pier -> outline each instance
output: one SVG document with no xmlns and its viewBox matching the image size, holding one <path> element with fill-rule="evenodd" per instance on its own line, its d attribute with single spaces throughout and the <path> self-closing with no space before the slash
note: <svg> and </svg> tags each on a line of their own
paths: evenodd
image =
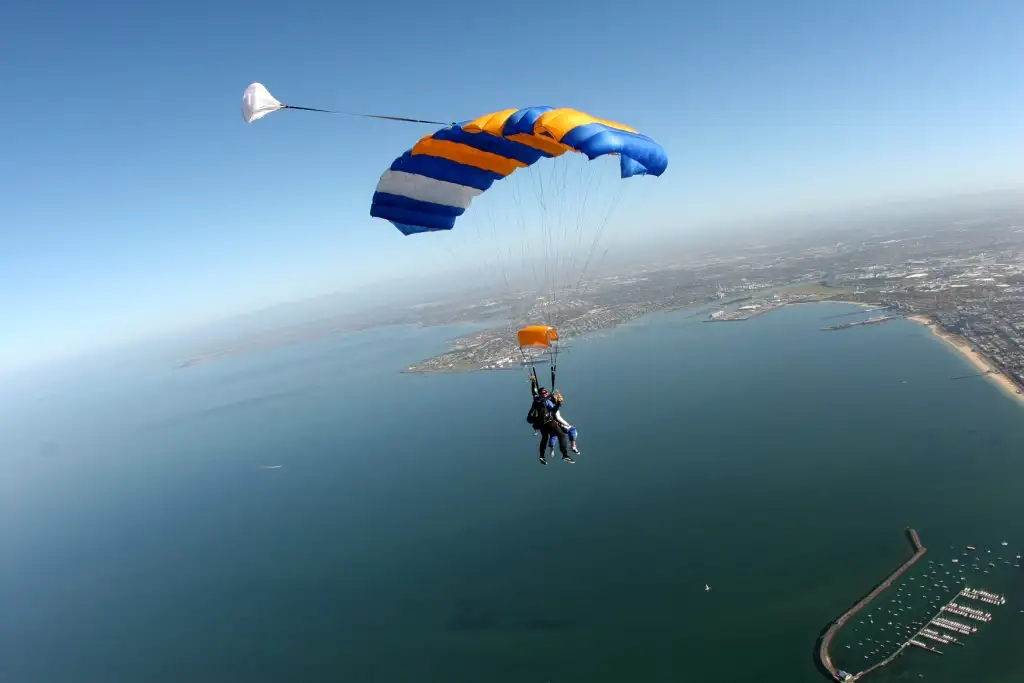
<svg viewBox="0 0 1024 683">
<path fill-rule="evenodd" d="M 996 373 L 997 372 L 991 369 L 983 372 L 976 373 L 968 375 L 959 376 L 950 378 L 952 380 L 960 380 L 981 377 Z"/>
<path fill-rule="evenodd" d="M 913 546 L 914 554 L 887 578 L 833 623 L 822 638 L 819 649 L 819 657 L 822 665 L 836 681 L 855 681 L 876 668 L 884 666 L 893 660 L 909 644 L 904 644 L 890 657 L 861 672 L 853 674 L 840 670 L 833 664 L 829 651 L 830 646 L 836 634 L 847 622 L 868 605 L 879 595 L 892 585 L 896 580 L 916 563 L 928 551 L 922 544 L 916 531 L 908 527 L 906 531 Z"/>
<path fill-rule="evenodd" d="M 1006 599 L 1002 595 L 991 593 L 984 591 L 966 587 L 961 591 L 960 595 L 966 598 L 980 601 L 989 604 L 998 606 L 1006 603 Z"/>
<path fill-rule="evenodd" d="M 943 654 L 941 651 L 926 644 L 913 639 L 907 642 L 911 645 L 916 646 L 939 655 Z"/>
<path fill-rule="evenodd" d="M 952 602 L 946 606 L 945 610 L 954 615 L 968 618 L 983 622 L 987 622 L 991 621 L 991 614 L 980 610 L 965 607 L 956 603 Z"/>
<path fill-rule="evenodd" d="M 824 317 L 822 320 L 828 320 L 854 316 L 869 313 L 889 310 L 889 307 L 884 306 L 872 308 L 834 315 Z"/>
<path fill-rule="evenodd" d="M 862 321 L 844 323 L 822 328 L 823 331 L 836 331 L 859 326 L 882 324 L 903 317 L 899 315 L 885 315 L 883 316 L 879 316 Z"/>
</svg>

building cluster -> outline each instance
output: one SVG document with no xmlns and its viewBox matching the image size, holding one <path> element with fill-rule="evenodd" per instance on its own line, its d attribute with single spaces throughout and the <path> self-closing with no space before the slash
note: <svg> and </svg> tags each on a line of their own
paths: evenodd
<svg viewBox="0 0 1024 683">
<path fill-rule="evenodd" d="M 933 315 L 936 322 L 949 332 L 960 335 L 971 345 L 972 349 L 993 361 L 997 368 L 1011 379 L 1019 386 L 1024 386 L 1024 318 L 1007 319 L 1005 312 L 991 311 L 975 306 L 958 307 L 951 309 L 937 310 Z"/>
</svg>

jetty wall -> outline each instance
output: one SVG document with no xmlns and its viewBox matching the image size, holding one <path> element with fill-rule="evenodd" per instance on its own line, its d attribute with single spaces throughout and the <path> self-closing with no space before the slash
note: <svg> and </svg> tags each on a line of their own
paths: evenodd
<svg viewBox="0 0 1024 683">
<path fill-rule="evenodd" d="M 914 554 L 868 594 L 843 614 L 831 625 L 822 638 L 819 649 L 819 657 L 822 665 L 832 676 L 837 681 L 845 681 L 855 680 L 873 670 L 890 662 L 895 655 L 861 672 L 851 675 L 850 679 L 845 679 L 840 676 L 838 668 L 833 664 L 829 651 L 830 646 L 836 634 L 846 623 L 869 604 L 875 598 L 894 583 L 899 577 L 913 566 L 927 551 L 921 543 L 918 533 L 909 526 L 906 530 L 913 547 Z"/>
</svg>

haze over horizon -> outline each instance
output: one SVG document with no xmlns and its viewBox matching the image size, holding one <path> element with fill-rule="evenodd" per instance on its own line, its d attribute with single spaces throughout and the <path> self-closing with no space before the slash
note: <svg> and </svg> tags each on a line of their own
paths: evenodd
<svg viewBox="0 0 1024 683">
<path fill-rule="evenodd" d="M 670 167 L 661 179 L 636 179 L 637 195 L 616 210 L 611 227 L 643 246 L 725 235 L 721 228 L 901 200 L 1019 187 L 1024 138 L 1024 78 L 1018 69 L 1024 6 L 1013 2 L 864 3 L 843 8 L 799 1 L 771 7 L 752 1 L 705 6 L 658 1 L 634 13 L 587 13 L 585 36 L 615 35 L 615 41 L 551 38 L 552 50 L 528 48 L 520 31 L 494 30 L 509 19 L 503 7 L 450 17 L 434 8 L 404 0 L 384 9 L 265 3 L 236 8 L 187 2 L 160 8 L 117 1 L 90 8 L 69 3 L 12 7 L 0 29 L 8 106 L 0 115 L 11 135 L 0 167 L 0 312 L 10 323 L 0 343 L 0 371 L 16 369 L 318 295 L 379 287 L 382 292 L 399 277 L 438 277 L 437 263 L 422 258 L 421 243 L 368 216 L 370 196 L 380 174 L 395 157 L 433 128 L 282 111 L 248 127 L 238 119 L 238 99 L 245 85 L 257 79 L 287 103 L 456 121 L 499 109 L 540 104 L 570 106 L 634 126 L 664 145 Z M 492 190 L 497 205 L 508 201 L 499 182 Z M 435 37 L 454 33 L 459 39 L 440 44 Z M 591 6 L 562 9 L 570 17 Z"/>
</svg>

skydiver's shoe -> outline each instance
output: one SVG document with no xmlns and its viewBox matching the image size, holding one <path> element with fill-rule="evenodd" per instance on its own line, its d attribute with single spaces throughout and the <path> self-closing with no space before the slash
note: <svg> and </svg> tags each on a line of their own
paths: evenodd
<svg viewBox="0 0 1024 683">
<path fill-rule="evenodd" d="M 547 465 L 547 460 L 544 456 L 540 456 L 539 459 L 540 464 L 543 465 Z"/>
<path fill-rule="evenodd" d="M 564 462 L 565 462 L 569 464 L 575 464 L 575 462 L 572 457 L 566 454 L 562 456 L 563 463 Z"/>
<path fill-rule="evenodd" d="M 571 451 L 579 456 L 580 452 L 577 446 L 572 446 Z"/>
</svg>

